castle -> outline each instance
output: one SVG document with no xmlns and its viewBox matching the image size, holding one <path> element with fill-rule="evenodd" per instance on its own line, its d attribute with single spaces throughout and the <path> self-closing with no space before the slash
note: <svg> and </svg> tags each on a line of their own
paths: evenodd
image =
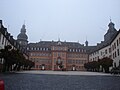
<svg viewBox="0 0 120 90">
<path fill-rule="evenodd" d="M 57 40 L 59 41 L 41 41 L 37 43 L 28 43 L 28 37 L 26 34 L 26 32 L 25 25 L 22 26 L 20 34 L 17 36 L 17 40 L 20 45 L 24 47 L 22 48 L 26 48 L 29 58 L 31 61 L 35 62 L 35 67 L 34 65 L 33 69 L 44 70 L 85 70 L 84 65 L 86 63 L 92 61 L 96 61 L 101 58 L 105 57 L 109 57 L 113 59 L 116 64 L 116 65 L 113 66 L 119 66 L 119 65 L 118 61 L 120 62 L 120 60 L 117 60 L 116 61 L 115 56 L 119 59 L 119 55 L 118 57 L 116 55 L 114 52 L 115 55 L 112 55 L 112 50 L 111 46 L 113 42 L 115 42 L 116 38 L 119 38 L 116 42 L 117 42 L 117 46 L 114 43 L 114 47 L 119 46 L 116 53 L 118 53 L 120 52 L 120 33 L 119 33 L 120 31 L 117 31 L 114 26 L 114 24 L 111 20 L 108 26 L 110 28 L 108 29 L 106 34 L 104 36 L 104 41 L 103 41 L 95 46 L 90 46 L 88 45 L 88 41 L 85 42 L 85 47 L 84 45 L 77 42 L 68 42 L 64 41 L 64 42 L 59 39 Z M 111 51 L 108 55 L 108 50 L 111 50 Z M 101 52 L 102 54 L 102 55 L 100 54 Z"/>
</svg>

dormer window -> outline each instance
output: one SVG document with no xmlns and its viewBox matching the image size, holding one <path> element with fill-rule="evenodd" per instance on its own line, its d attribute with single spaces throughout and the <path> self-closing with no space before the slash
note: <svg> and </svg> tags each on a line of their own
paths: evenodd
<svg viewBox="0 0 120 90">
<path fill-rule="evenodd" d="M 58 41 L 58 45 L 61 45 L 61 41 Z"/>
</svg>

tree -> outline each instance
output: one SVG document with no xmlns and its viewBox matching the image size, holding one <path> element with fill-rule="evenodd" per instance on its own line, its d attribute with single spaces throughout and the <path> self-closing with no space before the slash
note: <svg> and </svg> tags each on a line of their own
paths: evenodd
<svg viewBox="0 0 120 90">
<path fill-rule="evenodd" d="M 111 58 L 105 57 L 97 61 L 100 63 L 100 64 L 104 69 L 107 74 L 109 71 L 109 67 L 111 67 L 113 63 L 113 60 Z"/>
<path fill-rule="evenodd" d="M 99 65 L 100 67 L 99 62 L 95 61 L 93 61 L 91 62 L 85 63 L 84 66 L 89 72 L 89 70 L 92 71 L 99 71 Z"/>
<path fill-rule="evenodd" d="M 9 61 L 11 60 L 11 56 L 10 51 L 12 47 L 9 45 L 7 46 L 5 46 L 5 48 L 0 50 L 0 54 L 1 58 L 5 59 L 4 60 L 3 67 L 3 72 L 8 71 L 9 65 L 10 67 L 10 62 Z"/>
<path fill-rule="evenodd" d="M 34 63 L 32 61 L 28 60 L 24 57 L 23 52 L 22 54 L 19 50 L 11 49 L 13 48 L 9 45 L 7 46 L 5 46 L 5 48 L 0 50 L 0 58 L 3 58 L 4 59 L 3 68 L 3 72 L 8 71 L 17 70 L 18 72 L 21 68 L 21 65 L 23 68 L 23 66 L 27 68 L 25 69 L 30 69 L 33 65 L 34 67 Z"/>
</svg>

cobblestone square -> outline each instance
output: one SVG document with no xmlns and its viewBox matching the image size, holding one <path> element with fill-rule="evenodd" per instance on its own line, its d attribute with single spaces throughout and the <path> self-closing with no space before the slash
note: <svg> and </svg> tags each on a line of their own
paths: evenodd
<svg viewBox="0 0 120 90">
<path fill-rule="evenodd" d="M 95 75 L 91 72 L 76 72 L 74 73 L 79 73 L 79 76 L 78 74 L 74 75 L 71 74 L 74 72 L 62 72 L 63 74 L 60 74 L 61 72 L 54 72 L 54 74 L 52 70 L 50 75 L 50 70 L 49 72 L 45 71 L 28 71 L 26 72 L 17 73 L 7 74 L 0 74 L 0 79 L 4 80 L 5 84 L 5 90 L 120 90 L 120 76 L 100 74 L 99 75 L 97 74 Z M 70 73 L 65 75 L 64 75 L 64 73 Z M 92 75 L 87 75 L 88 73 Z M 55 74 L 55 73 L 59 73 L 57 74 Z"/>
</svg>

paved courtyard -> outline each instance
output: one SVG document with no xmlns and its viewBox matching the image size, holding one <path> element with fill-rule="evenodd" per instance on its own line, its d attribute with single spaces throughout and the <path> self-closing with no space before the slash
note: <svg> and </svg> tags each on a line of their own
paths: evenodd
<svg viewBox="0 0 120 90">
<path fill-rule="evenodd" d="M 120 90 L 120 76 L 107 74 L 101 73 L 87 72 L 67 71 L 61 72 L 63 71 L 26 71 L 22 72 L 7 74 L 0 74 L 0 79 L 4 80 L 5 84 L 5 90 Z"/>
<path fill-rule="evenodd" d="M 23 71 L 21 72 L 16 72 L 18 73 L 22 73 L 35 74 L 48 74 L 61 75 L 103 75 L 106 76 L 104 75 L 111 76 L 111 74 L 102 73 L 101 71 L 101 73 L 99 72 L 93 72 L 79 71 Z"/>
</svg>

